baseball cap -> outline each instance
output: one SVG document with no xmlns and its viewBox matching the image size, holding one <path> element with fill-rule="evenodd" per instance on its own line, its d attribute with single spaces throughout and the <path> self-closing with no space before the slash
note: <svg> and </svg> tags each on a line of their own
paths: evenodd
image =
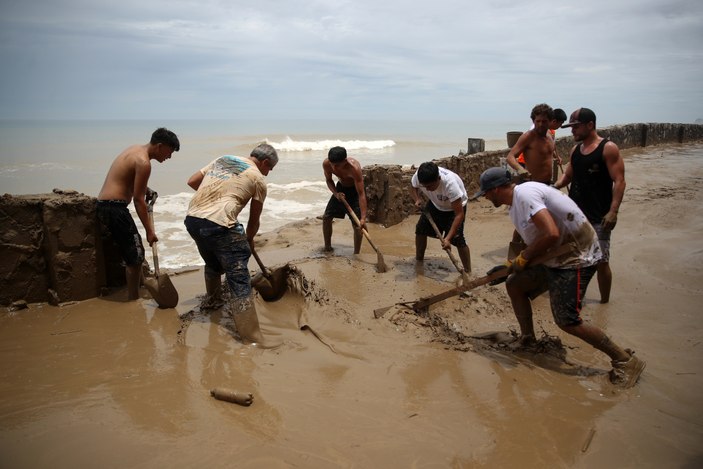
<svg viewBox="0 0 703 469">
<path fill-rule="evenodd" d="M 509 171 L 500 167 L 494 167 L 486 170 L 482 173 L 479 180 L 480 190 L 473 195 L 470 200 L 474 200 L 484 195 L 488 190 L 508 184 L 512 182 L 512 178 Z"/>
<path fill-rule="evenodd" d="M 575 111 L 571 114 L 570 119 L 568 123 L 561 126 L 561 128 L 566 128 L 571 127 L 578 124 L 583 123 L 593 122 L 595 125 L 596 119 L 596 115 L 591 109 L 587 108 L 580 108 Z"/>
</svg>

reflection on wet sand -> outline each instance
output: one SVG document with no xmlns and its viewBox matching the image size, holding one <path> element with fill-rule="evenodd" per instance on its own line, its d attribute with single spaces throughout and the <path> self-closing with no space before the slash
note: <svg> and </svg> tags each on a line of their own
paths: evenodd
<svg viewBox="0 0 703 469">
<path fill-rule="evenodd" d="M 638 385 L 626 391 L 611 388 L 605 375 L 611 364 L 590 348 L 560 332 L 553 322 L 546 296 L 535 300 L 535 326 L 545 334 L 538 350 L 511 349 L 516 322 L 503 286 L 483 286 L 431 306 L 424 316 L 401 305 L 446 289 L 458 279 L 443 251 L 428 246 L 423 267 L 416 270 L 412 232 L 416 218 L 390 228 L 370 227 L 374 241 L 383 252 L 390 271 L 377 273 L 375 253 L 365 243 L 357 259 L 351 255 L 351 227 L 345 222 L 335 227 L 340 242 L 332 256 L 320 256 L 321 224 L 314 219 L 266 236 L 260 253 L 269 265 L 290 263 L 300 271 L 299 289 L 272 303 L 256 299 L 262 333 L 283 344 L 271 351 L 242 345 L 226 310 L 202 310 L 202 271 L 172 276 L 182 302 L 175 309 L 161 310 L 149 297 L 130 304 L 101 298 L 59 307 L 32 305 L 26 310 L 0 312 L 0 466 L 7 467 L 297 467 L 699 467 L 703 412 L 698 390 L 703 386 L 701 328 L 698 312 L 703 274 L 698 268 L 703 215 L 703 167 L 699 164 L 703 147 L 668 147 L 665 166 L 658 152 L 626 155 L 628 189 L 613 240 L 611 265 L 615 276 L 610 304 L 600 305 L 595 288 L 588 291 L 583 316 L 615 337 L 626 337 L 649 364 Z M 506 213 L 481 203 L 471 204 L 466 227 L 477 276 L 499 263 L 513 231 Z M 225 388 L 252 394 L 252 405 L 243 406 L 212 399 L 210 389 Z M 375 316 L 373 310 L 393 304 L 384 315 Z"/>
</svg>

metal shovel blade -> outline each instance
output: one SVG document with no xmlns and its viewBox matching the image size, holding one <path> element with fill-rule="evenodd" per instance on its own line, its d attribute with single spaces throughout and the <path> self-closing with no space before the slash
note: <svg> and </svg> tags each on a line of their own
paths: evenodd
<svg viewBox="0 0 703 469">
<path fill-rule="evenodd" d="M 160 308 L 164 309 L 169 308 L 173 308 L 178 304 L 179 298 L 178 293 L 168 275 L 161 272 L 158 276 L 147 278 L 144 279 L 144 285 L 147 289 Z"/>
</svg>

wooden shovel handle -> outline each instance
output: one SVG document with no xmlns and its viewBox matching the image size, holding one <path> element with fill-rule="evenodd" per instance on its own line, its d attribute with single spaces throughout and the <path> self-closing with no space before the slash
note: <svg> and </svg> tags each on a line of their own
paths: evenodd
<svg viewBox="0 0 703 469">
<path fill-rule="evenodd" d="M 350 216 L 356 225 L 358 227 L 359 227 L 369 243 L 376 252 L 378 252 L 378 249 L 370 238 L 368 233 L 366 229 L 361 228 L 361 224 L 359 219 L 351 207 L 348 203 L 344 197 L 341 200 L 345 206 Z"/>
<path fill-rule="evenodd" d="M 439 229 L 430 213 L 423 204 L 422 211 L 423 215 L 427 218 L 434 230 L 440 242 L 443 238 L 443 237 Z M 454 265 L 458 272 L 464 275 L 465 273 L 463 269 L 460 265 L 458 261 L 452 252 L 451 249 L 447 249 L 446 251 L 451 261 Z"/>
<path fill-rule="evenodd" d="M 154 267 L 154 272 L 156 277 L 159 277 L 160 273 L 158 256 L 157 245 L 157 241 L 151 244 Z M 152 231 L 154 229 L 153 210 L 152 211 L 153 203 L 148 206 L 148 213 L 149 221 L 152 227 Z"/>
<path fill-rule="evenodd" d="M 442 293 L 429 297 L 421 299 L 414 303 L 413 310 L 417 312 L 431 305 L 479 286 L 484 285 L 494 280 L 509 276 L 509 269 L 506 265 L 506 268 L 476 279 L 461 286 L 450 289 Z M 538 265 L 543 263 L 550 259 L 564 254 L 572 250 L 573 246 L 571 243 L 565 243 L 538 257 L 530 262 L 530 266 Z"/>
<path fill-rule="evenodd" d="M 264 265 L 255 249 L 251 246 L 251 252 L 256 261 L 263 273 L 264 277 L 269 278 L 270 274 L 268 270 Z"/>
</svg>

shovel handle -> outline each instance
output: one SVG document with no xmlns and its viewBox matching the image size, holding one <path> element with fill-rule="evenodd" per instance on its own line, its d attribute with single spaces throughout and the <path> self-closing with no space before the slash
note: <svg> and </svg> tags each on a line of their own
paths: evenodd
<svg viewBox="0 0 703 469">
<path fill-rule="evenodd" d="M 262 271 L 263 275 L 267 278 L 269 278 L 270 274 L 267 269 L 262 262 L 258 254 L 255 249 L 251 246 L 251 252 L 257 263 Z"/>
<path fill-rule="evenodd" d="M 434 230 L 440 242 L 443 238 L 442 234 L 430 213 L 424 205 L 421 210 L 423 214 L 427 219 L 430 223 Z M 460 274 L 465 275 L 465 272 L 452 252 L 451 249 L 447 249 L 446 251 L 451 261 L 454 265 L 456 269 Z"/>
<path fill-rule="evenodd" d="M 359 219 L 351 207 L 348 203 L 344 197 L 341 200 L 345 206 L 350 216 L 354 222 L 356 226 L 360 228 L 363 234 L 369 243 L 376 252 L 378 252 L 378 249 L 370 238 L 368 233 L 366 229 L 361 229 L 361 224 Z"/>
<path fill-rule="evenodd" d="M 507 277 L 511 270 L 507 267 L 490 274 L 476 279 L 459 287 L 455 287 L 442 293 L 416 301 L 412 306 L 414 311 L 418 312 L 431 305 L 461 293 L 486 284 L 499 278 Z M 572 243 L 565 243 L 532 260 L 529 265 L 532 266 L 541 264 L 551 259 L 567 253 L 573 249 Z"/>
<path fill-rule="evenodd" d="M 158 277 L 160 273 L 159 268 L 159 264 L 157 246 L 157 241 L 151 244 L 154 267 L 154 272 L 156 277 Z M 148 213 L 149 220 L 151 224 L 153 229 L 154 225 L 153 216 L 153 212 L 152 208 L 153 206 L 153 202 L 147 207 L 149 208 Z M 153 200 L 155 201 L 155 196 Z"/>
</svg>

